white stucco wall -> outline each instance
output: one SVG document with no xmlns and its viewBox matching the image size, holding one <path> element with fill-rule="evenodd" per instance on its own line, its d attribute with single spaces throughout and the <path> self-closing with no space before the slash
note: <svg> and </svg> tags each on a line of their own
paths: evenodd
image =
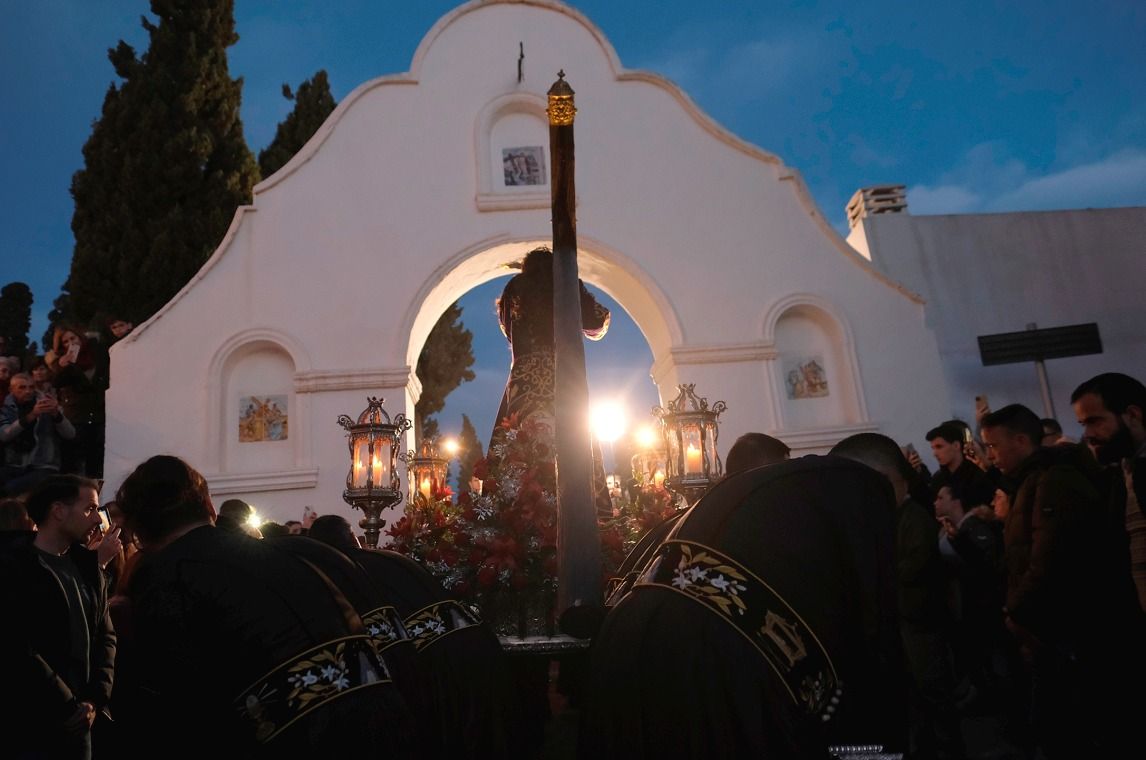
<svg viewBox="0 0 1146 760">
<path fill-rule="evenodd" d="M 113 349 L 106 472 L 112 487 L 138 462 L 152 453 L 176 453 L 204 471 L 217 494 L 240 494 L 280 521 L 300 515 L 305 503 L 322 512 L 349 510 L 339 500 L 348 463 L 342 430 L 333 423 L 339 413 L 358 414 L 367 395 L 383 395 L 390 414 L 411 410 L 419 389 L 411 371 L 425 337 L 444 308 L 467 290 L 506 271 L 500 267 L 551 236 L 547 187 L 505 188 L 500 181 L 499 139 L 548 147 L 547 127 L 539 110 L 559 68 L 577 92 L 577 177 L 581 276 L 618 300 L 641 328 L 655 356 L 652 374 L 664 398 L 674 397 L 676 383 L 693 382 L 701 394 L 730 405 L 722 420 L 721 453 L 747 430 L 775 432 L 800 451 L 822 450 L 851 431 L 877 428 L 920 445 L 922 431 L 949 408 L 934 338 L 924 323 L 922 301 L 857 255 L 826 223 L 796 173 L 774 156 L 735 138 L 705 116 L 675 86 L 652 74 L 624 71 L 602 35 L 582 15 L 556 2 L 472 2 L 445 16 L 424 38 L 408 73 L 367 82 L 348 96 L 305 148 L 282 170 L 256 187 L 253 205 L 239 211 L 229 233 L 195 280 L 162 311 Z M 282 349 L 270 366 L 294 365 L 289 441 L 275 443 L 274 468 L 262 467 L 237 444 L 236 389 L 226 369 L 277 344 Z M 812 314 L 823 329 L 807 347 L 829 339 L 830 399 L 786 400 L 776 334 L 785 353 L 803 354 L 790 338 L 808 326 L 783 315 Z M 525 80 L 515 80 L 518 41 L 526 46 Z M 243 372 L 277 387 L 279 376 L 258 367 Z"/>
<path fill-rule="evenodd" d="M 972 420 L 973 396 L 986 393 L 993 408 L 1021 402 L 1043 416 L 1043 404 L 1033 363 L 982 367 L 976 337 L 982 335 L 1023 330 L 1032 322 L 1043 328 L 1090 322 L 1098 323 L 1104 354 L 1049 360 L 1046 366 L 1058 419 L 1072 438 L 1080 433 L 1070 409 L 1069 396 L 1079 383 L 1101 372 L 1118 371 L 1146 379 L 1146 324 L 1143 320 L 1141 276 L 1143 243 L 1146 238 L 1146 207 L 1042 212 L 924 216 L 889 214 L 866 217 L 848 239 L 869 249 L 874 263 L 891 276 L 927 295 L 927 319 L 936 332 L 952 402 L 951 413 Z"/>
</svg>

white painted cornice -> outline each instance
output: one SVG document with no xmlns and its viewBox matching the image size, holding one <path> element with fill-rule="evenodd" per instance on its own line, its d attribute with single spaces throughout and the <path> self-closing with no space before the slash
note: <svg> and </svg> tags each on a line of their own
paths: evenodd
<svg viewBox="0 0 1146 760">
<path fill-rule="evenodd" d="M 348 390 L 393 389 L 405 389 L 413 383 L 420 389 L 420 385 L 408 366 L 396 368 L 381 368 L 325 370 L 297 373 L 294 378 L 294 389 L 296 393 L 313 393 Z"/>
</svg>

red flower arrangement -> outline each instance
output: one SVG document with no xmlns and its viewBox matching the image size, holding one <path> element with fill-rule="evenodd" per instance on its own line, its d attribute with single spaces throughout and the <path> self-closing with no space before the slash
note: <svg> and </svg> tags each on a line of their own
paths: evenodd
<svg viewBox="0 0 1146 760">
<path fill-rule="evenodd" d="M 455 595 L 478 603 L 488 614 L 496 596 L 503 592 L 540 594 L 551 599 L 556 589 L 556 549 L 557 517 L 553 452 L 550 429 L 529 420 L 521 424 L 513 417 L 503 421 L 488 456 L 474 464 L 473 476 L 482 482 L 481 491 L 463 491 L 455 505 L 446 497 L 435 493 L 430 501 L 408 505 L 406 513 L 388 532 L 392 539 L 391 547 L 422 562 Z"/>
<path fill-rule="evenodd" d="M 554 457 L 551 428 L 531 420 L 519 423 L 515 415 L 501 422 L 488 455 L 474 464 L 473 477 L 481 481 L 481 489 L 462 492 L 455 505 L 448 488 L 433 493 L 430 499 L 408 504 L 405 515 L 386 532 L 391 538 L 390 548 L 413 557 L 427 567 L 452 594 L 477 604 L 498 628 L 498 618 L 514 617 L 520 620 L 524 604 L 535 608 L 534 615 L 547 618 L 545 627 L 552 629 L 552 611 L 557 583 L 556 539 L 558 522 Z M 642 491 L 635 501 L 620 506 L 616 517 L 600 526 L 605 579 L 610 577 L 642 534 L 676 511 L 675 496 L 661 488 Z M 515 610 L 516 615 L 506 616 L 507 609 Z"/>
</svg>

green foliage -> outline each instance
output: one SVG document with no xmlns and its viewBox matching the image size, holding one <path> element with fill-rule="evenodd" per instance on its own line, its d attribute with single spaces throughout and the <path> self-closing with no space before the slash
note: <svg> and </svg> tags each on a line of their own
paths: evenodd
<svg viewBox="0 0 1146 760">
<path fill-rule="evenodd" d="M 283 94 L 286 99 L 294 101 L 295 107 L 278 126 L 273 141 L 257 156 L 262 178 L 271 176 L 289 161 L 317 131 L 337 105 L 331 93 L 326 71 L 320 69 L 313 77 L 300 85 L 296 93 L 292 93 L 289 85 L 283 84 Z"/>
<path fill-rule="evenodd" d="M 422 393 L 415 407 L 415 424 L 424 430 L 426 418 L 444 408 L 445 400 L 448 394 L 463 382 L 473 381 L 475 375 L 470 368 L 474 362 L 472 347 L 472 334 L 460 320 L 463 310 L 455 301 L 445 310 L 431 331 L 419 356 L 416 373 L 422 387 Z"/>
<path fill-rule="evenodd" d="M 436 418 L 428 416 L 420 420 L 420 433 L 416 436 L 419 441 L 424 439 L 428 439 L 432 441 L 438 439 L 440 435 L 440 429 L 439 424 Z"/>
<path fill-rule="evenodd" d="M 62 292 L 53 300 L 53 307 L 48 316 L 49 324 L 42 338 L 42 344 L 46 350 L 51 347 L 56 324 L 63 322 L 70 322 L 72 311 L 70 307 L 70 295 L 66 292 Z"/>
<path fill-rule="evenodd" d="M 108 55 L 121 82 L 109 86 L 100 115 L 83 150 L 85 166 L 74 175 L 71 190 L 76 204 L 72 222 L 76 243 L 64 299 L 56 301 L 58 315 L 86 325 L 101 311 L 139 324 L 163 306 L 196 273 L 221 240 L 240 204 L 249 203 L 258 168 L 245 142 L 239 112 L 242 81 L 229 76 L 226 49 L 238 40 L 234 27 L 233 0 L 151 0 L 151 10 L 158 22 L 141 19 L 151 41 L 142 58 L 122 40 Z"/>
<path fill-rule="evenodd" d="M 468 415 L 462 414 L 462 428 L 459 438 L 458 472 L 456 480 L 457 490 L 460 493 L 469 489 L 469 481 L 472 476 L 474 464 L 484 457 L 483 446 Z"/>
<path fill-rule="evenodd" d="M 4 340 L 8 355 L 23 356 L 28 352 L 28 333 L 31 322 L 31 307 L 33 303 L 33 295 L 28 285 L 22 282 L 12 282 L 0 288 L 0 335 Z"/>
</svg>

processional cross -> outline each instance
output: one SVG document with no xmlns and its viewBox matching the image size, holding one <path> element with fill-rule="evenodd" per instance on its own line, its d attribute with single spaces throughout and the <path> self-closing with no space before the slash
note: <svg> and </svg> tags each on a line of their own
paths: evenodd
<svg viewBox="0 0 1146 760">
<path fill-rule="evenodd" d="M 557 550 L 558 572 L 557 611 L 572 624 L 577 616 L 564 615 L 573 607 L 596 608 L 602 604 L 602 575 L 600 542 L 593 499 L 591 443 L 588 414 L 588 395 L 580 302 L 575 211 L 576 199 L 574 171 L 574 92 L 566 81 L 563 69 L 548 92 L 553 245 L 556 439 L 558 521 Z"/>
</svg>

